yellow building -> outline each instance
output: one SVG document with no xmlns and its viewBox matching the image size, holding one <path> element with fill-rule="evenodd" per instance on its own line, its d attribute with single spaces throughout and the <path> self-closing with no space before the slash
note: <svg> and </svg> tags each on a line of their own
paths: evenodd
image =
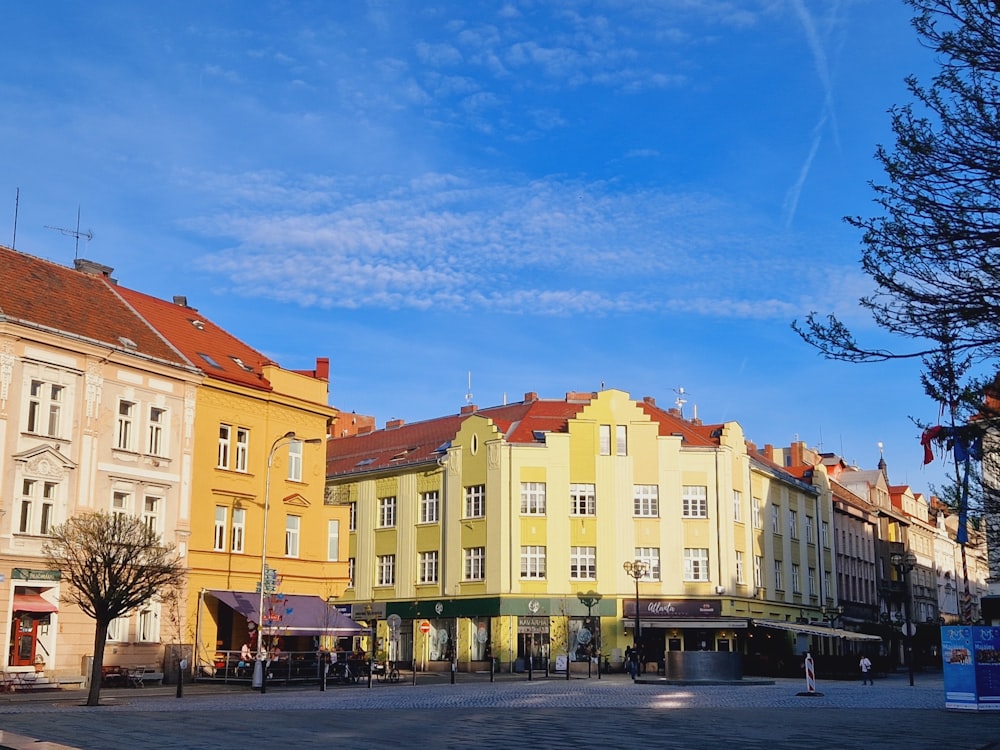
<svg viewBox="0 0 1000 750">
<path fill-rule="evenodd" d="M 610 388 L 596 393 L 568 393 L 564 399 L 545 400 L 530 392 L 522 402 L 484 409 L 468 406 L 460 414 L 408 425 L 396 419 L 381 430 L 331 441 L 328 447 L 328 500 L 349 507 L 351 582 L 341 601 L 352 603 L 355 619 L 378 622 L 377 650 L 427 669 L 479 669 L 492 657 L 503 668 L 555 666 L 558 670 L 599 651 L 615 666 L 634 637 L 652 666 L 669 658 L 669 652 L 766 652 L 775 648 L 755 645 L 749 634 L 789 645 L 785 636 L 812 638 L 822 605 L 835 602 L 831 579 L 830 497 L 772 463 L 747 444 L 737 422 L 707 426 Z"/>
<path fill-rule="evenodd" d="M 191 531 L 187 546 L 189 596 L 184 643 L 195 643 L 195 676 L 230 676 L 231 656 L 245 644 L 257 651 L 256 631 L 261 618 L 284 652 L 314 651 L 333 614 L 326 603 L 341 594 L 347 583 L 347 508 L 324 503 L 325 445 L 337 411 L 328 405 L 328 360 L 319 358 L 314 372 L 287 371 L 209 321 L 181 297 L 169 302 L 124 289 L 119 292 L 168 342 L 202 370 L 205 376 L 192 401 L 194 457 L 189 476 Z"/>
</svg>

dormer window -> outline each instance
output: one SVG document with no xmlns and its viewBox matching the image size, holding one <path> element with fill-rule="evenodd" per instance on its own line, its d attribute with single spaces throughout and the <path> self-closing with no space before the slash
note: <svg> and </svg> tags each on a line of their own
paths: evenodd
<svg viewBox="0 0 1000 750">
<path fill-rule="evenodd" d="M 235 356 L 231 356 L 231 358 L 236 365 L 245 371 L 252 372 L 253 368 L 244 363 L 240 358 Z"/>
<path fill-rule="evenodd" d="M 193 326 L 199 330 L 204 330 L 205 328 L 203 321 L 197 319 L 193 319 L 190 321 Z"/>
</svg>

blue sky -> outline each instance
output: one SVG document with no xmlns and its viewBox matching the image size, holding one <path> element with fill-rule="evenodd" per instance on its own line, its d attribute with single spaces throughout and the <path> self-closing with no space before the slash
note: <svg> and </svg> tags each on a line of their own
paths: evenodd
<svg viewBox="0 0 1000 750">
<path fill-rule="evenodd" d="M 793 333 L 789 323 L 811 311 L 836 312 L 865 340 L 885 342 L 856 304 L 870 286 L 860 271 L 861 237 L 841 217 L 874 212 L 869 181 L 884 179 L 873 156 L 877 143 L 892 144 L 887 109 L 909 101 L 902 78 L 934 74 L 932 54 L 919 45 L 901 0 L 570 0 L 313 2 L 224 0 L 161 3 L 4 2 L 5 64 L 0 80 L 1 243 L 12 244 L 17 194 L 16 249 L 71 265 L 76 241 L 55 228 L 91 230 L 78 254 L 114 267 L 121 284 L 168 299 L 176 294 L 288 368 L 311 367 L 316 355 L 332 358 L 331 402 L 340 409 L 411 422 L 458 411 L 470 390 L 478 406 L 609 386 L 670 406 L 684 388 L 684 413 L 710 422 L 737 420 L 756 444 L 786 445 L 797 439 L 873 469 L 883 442 L 891 480 L 924 491 L 944 480 L 940 462 L 923 468 L 914 417 L 933 422 L 937 411 L 921 392 L 915 364 L 851 365 L 825 361 Z"/>
</svg>

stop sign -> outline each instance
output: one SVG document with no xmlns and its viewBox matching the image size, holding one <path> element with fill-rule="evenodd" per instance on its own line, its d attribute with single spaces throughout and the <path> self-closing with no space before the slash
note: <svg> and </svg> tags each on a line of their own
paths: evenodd
<svg viewBox="0 0 1000 750">
<path fill-rule="evenodd" d="M 420 632 L 424 634 L 430 633 L 431 628 L 431 624 L 425 620 L 420 623 L 419 628 Z"/>
</svg>

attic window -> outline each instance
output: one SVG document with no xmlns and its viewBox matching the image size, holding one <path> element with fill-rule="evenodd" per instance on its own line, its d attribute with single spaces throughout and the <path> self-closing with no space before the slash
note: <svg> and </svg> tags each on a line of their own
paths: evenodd
<svg viewBox="0 0 1000 750">
<path fill-rule="evenodd" d="M 199 352 L 199 356 L 204 360 L 211 366 L 217 369 L 222 370 L 222 366 L 217 363 L 211 356 L 205 353 Z"/>
<path fill-rule="evenodd" d="M 416 447 L 408 447 L 393 456 L 390 460 L 393 461 L 399 461 L 405 458 L 407 455 L 416 450 Z"/>
<path fill-rule="evenodd" d="M 231 358 L 236 365 L 245 371 L 249 372 L 253 372 L 253 368 L 245 364 L 240 358 L 235 356 L 231 356 Z"/>
<path fill-rule="evenodd" d="M 451 446 L 451 441 L 447 441 L 441 444 L 435 451 L 437 453 L 445 453 Z"/>
<path fill-rule="evenodd" d="M 369 465 L 375 462 L 375 458 L 366 458 L 361 460 L 355 464 L 356 467 L 360 467 Z"/>
<path fill-rule="evenodd" d="M 541 442 L 545 442 L 547 431 L 543 430 L 534 430 L 532 433 L 534 440 Z"/>
<path fill-rule="evenodd" d="M 191 319 L 190 321 L 192 325 L 196 328 L 200 330 L 204 330 L 205 326 L 202 320 L 195 319 Z"/>
<path fill-rule="evenodd" d="M 126 348 L 131 349 L 136 349 L 137 347 L 136 342 L 129 338 L 124 336 L 118 336 L 119 340 L 122 345 Z"/>
</svg>

